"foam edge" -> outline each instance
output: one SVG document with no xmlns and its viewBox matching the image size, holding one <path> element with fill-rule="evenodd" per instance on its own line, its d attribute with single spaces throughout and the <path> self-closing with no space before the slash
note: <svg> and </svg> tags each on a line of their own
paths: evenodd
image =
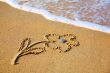
<svg viewBox="0 0 110 73">
<path fill-rule="evenodd" d="M 46 10 L 42 9 L 38 9 L 27 6 L 22 6 L 18 4 L 17 3 L 15 0 L 9 0 L 11 1 L 8 0 L 6 1 L 2 1 L 5 2 L 11 6 L 13 7 L 21 10 L 30 12 L 35 13 L 42 15 L 47 19 L 53 21 L 61 22 L 64 23 L 72 25 L 81 27 L 94 30 L 97 31 L 103 32 L 106 33 L 110 33 L 110 27 L 104 26 L 90 22 L 85 21 L 75 20 L 75 21 L 64 17 L 58 16 L 53 15 Z"/>
</svg>

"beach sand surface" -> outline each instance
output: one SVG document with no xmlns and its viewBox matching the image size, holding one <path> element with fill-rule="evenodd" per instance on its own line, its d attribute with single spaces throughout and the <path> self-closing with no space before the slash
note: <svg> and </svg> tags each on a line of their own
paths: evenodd
<svg viewBox="0 0 110 73">
<path fill-rule="evenodd" d="M 16 9 L 2 2 L 0 2 L 0 73 L 110 73 L 110 34 L 100 32 L 87 29 L 69 25 L 67 24 L 56 22 L 50 21 L 46 19 L 42 16 L 37 14 L 26 12 L 19 10 Z M 21 57 L 18 62 L 20 64 L 14 65 L 12 65 L 10 64 L 13 57 L 17 52 L 19 48 L 19 46 L 22 40 L 27 37 L 32 38 L 33 43 L 34 42 L 36 41 L 36 42 L 40 41 L 45 40 L 44 35 L 49 34 L 51 33 L 62 34 L 64 34 L 71 33 L 77 36 L 77 40 L 80 42 L 80 46 L 72 48 L 73 49 L 66 53 L 60 53 L 57 51 L 50 49 L 49 49 L 44 53 L 37 55 L 29 55 Z"/>
</svg>

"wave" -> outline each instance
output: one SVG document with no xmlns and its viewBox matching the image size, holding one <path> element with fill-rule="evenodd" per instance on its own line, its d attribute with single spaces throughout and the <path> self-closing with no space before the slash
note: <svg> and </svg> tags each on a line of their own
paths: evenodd
<svg viewBox="0 0 110 73">
<path fill-rule="evenodd" d="M 57 7 L 56 8 L 53 6 L 58 4 L 60 5 L 57 5 L 61 8 L 60 6 L 62 5 L 60 4 L 59 3 L 59 0 L 4 0 L 6 1 L 2 1 L 6 3 L 7 3 L 13 7 L 18 9 L 30 12 L 35 13 L 42 15 L 46 18 L 52 21 L 56 21 L 69 24 L 72 25 L 86 28 L 94 30 L 103 32 L 108 33 L 110 33 L 110 30 L 109 23 L 110 25 L 109 20 L 107 23 L 109 24 L 99 24 L 103 22 L 99 22 L 99 23 L 97 22 L 86 20 L 86 17 L 85 19 L 81 17 L 85 17 L 81 15 L 81 12 L 78 12 L 81 10 L 76 9 L 75 13 L 74 10 L 72 15 L 70 15 L 70 17 L 67 15 L 70 14 L 72 13 L 70 12 L 71 13 L 67 12 L 72 9 L 67 10 L 69 9 L 65 10 L 67 11 L 64 10 L 64 11 L 59 10 L 61 11 L 55 11 L 54 9 L 56 9 Z M 68 1 L 70 3 L 75 3 L 81 1 L 79 0 L 60 0 L 61 1 Z M 108 0 L 104 0 L 106 2 L 101 3 L 103 2 L 100 2 L 101 5 L 104 5 L 104 3 L 108 4 L 110 1 Z M 53 5 L 52 9 L 53 9 L 52 11 L 50 8 L 49 10 L 49 5 L 51 6 Z M 93 17 L 97 19 L 97 21 L 101 20 L 97 17 Z M 73 8 L 73 6 L 69 5 L 70 8 Z M 68 13 L 66 16 L 66 14 L 62 14 L 66 12 Z M 97 8 L 95 9 L 94 10 L 94 11 L 98 9 Z M 99 0 L 99 1 L 103 1 L 103 0 Z M 82 8 L 84 6 L 83 4 Z M 90 15 L 86 16 L 89 17 L 89 16 Z M 33 2 L 28 2 L 31 1 Z M 92 8 L 94 8 L 93 6 Z M 89 9 L 88 11 L 90 11 Z M 61 12 L 59 13 L 57 12 Z M 61 13 L 62 11 L 63 13 Z M 100 5 L 99 6 L 100 8 Z M 109 13 L 108 14 L 109 16 Z"/>
</svg>

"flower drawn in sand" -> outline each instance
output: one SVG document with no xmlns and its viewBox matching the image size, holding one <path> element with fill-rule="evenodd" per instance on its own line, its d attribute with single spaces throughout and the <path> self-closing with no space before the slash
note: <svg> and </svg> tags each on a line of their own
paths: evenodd
<svg viewBox="0 0 110 73">
<path fill-rule="evenodd" d="M 61 52 L 67 52 L 73 48 L 71 47 L 79 46 L 80 45 L 76 38 L 77 37 L 73 34 L 67 34 L 61 35 L 53 34 L 49 34 L 45 36 L 49 42 L 48 44 L 47 42 L 47 47 L 51 48 L 55 50 L 59 50 Z"/>
<path fill-rule="evenodd" d="M 46 48 L 51 48 L 55 50 L 59 50 L 61 52 L 67 52 L 73 48 L 71 47 L 78 46 L 79 46 L 79 42 L 76 40 L 76 36 L 72 34 L 59 35 L 55 34 L 49 34 L 45 36 L 47 40 L 48 41 L 43 41 L 32 43 L 30 38 L 26 38 L 22 41 L 19 49 L 17 53 L 13 58 L 11 62 L 12 66 L 13 65 L 17 64 L 18 59 L 23 56 L 30 54 L 32 54 L 37 55 L 42 53 L 46 51 Z"/>
</svg>

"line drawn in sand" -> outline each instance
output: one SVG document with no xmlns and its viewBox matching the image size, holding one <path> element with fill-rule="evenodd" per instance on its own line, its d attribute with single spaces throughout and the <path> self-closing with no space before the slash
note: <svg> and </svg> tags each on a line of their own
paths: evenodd
<svg viewBox="0 0 110 73">
<path fill-rule="evenodd" d="M 26 38 L 22 41 L 19 49 L 15 56 L 13 58 L 11 62 L 12 65 L 16 65 L 19 58 L 26 55 L 31 54 L 37 55 L 42 53 L 46 52 L 46 48 L 50 48 L 54 50 L 58 50 L 60 53 L 63 52 L 65 53 L 66 52 L 70 51 L 73 47 L 81 45 L 79 43 L 79 41 L 77 41 L 76 36 L 73 34 L 66 34 L 62 35 L 54 34 L 47 34 L 46 36 L 45 34 L 45 39 L 46 37 L 47 41 L 43 41 L 37 42 L 32 44 L 32 42 L 30 38 Z"/>
</svg>

